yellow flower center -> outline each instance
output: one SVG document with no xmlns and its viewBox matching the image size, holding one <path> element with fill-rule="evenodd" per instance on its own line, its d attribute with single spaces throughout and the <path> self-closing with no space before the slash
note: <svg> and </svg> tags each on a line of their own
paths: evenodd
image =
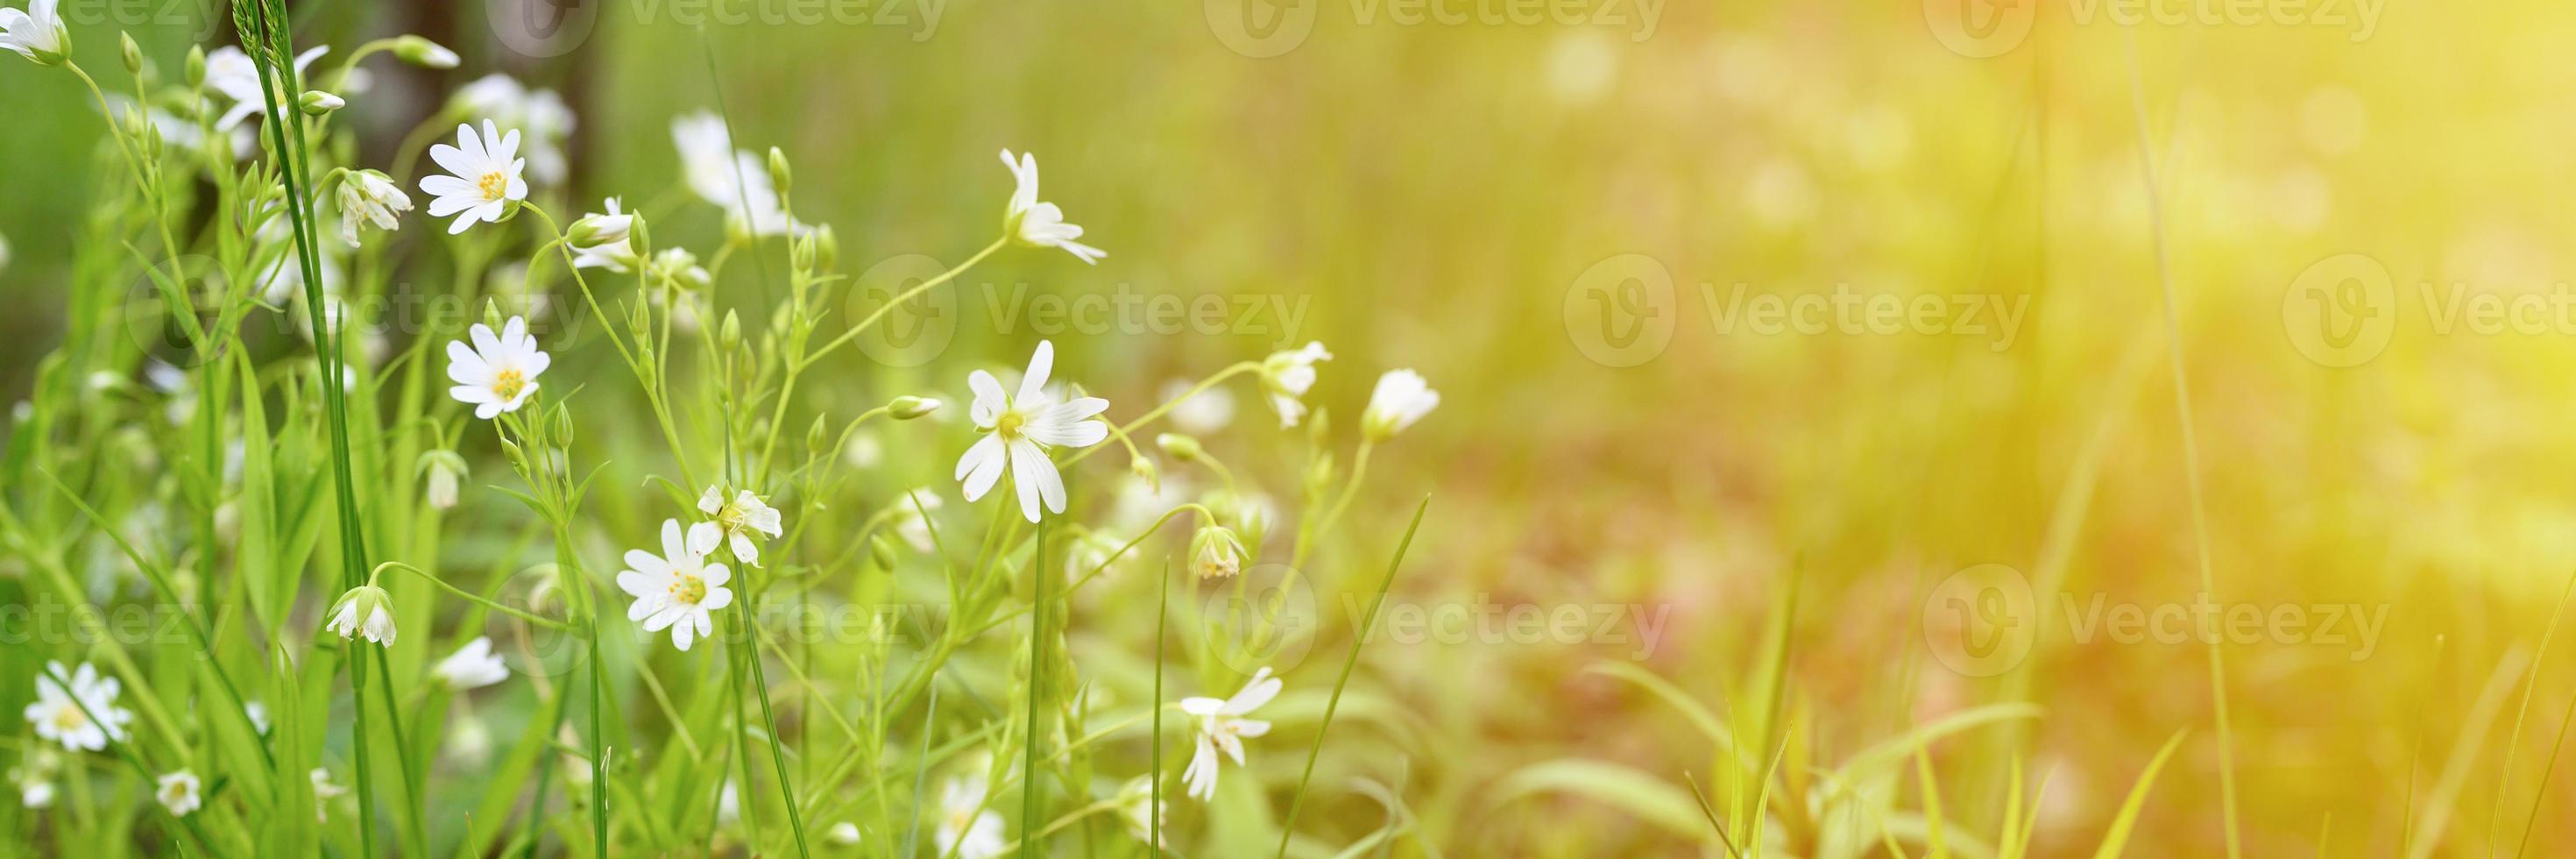
<svg viewBox="0 0 2576 859">
<path fill-rule="evenodd" d="M 76 706 L 64 706 L 57 709 L 53 715 L 51 720 L 57 728 L 68 731 L 84 727 L 89 723 L 86 715 Z"/>
<path fill-rule="evenodd" d="M 504 198 L 508 185 L 508 180 L 504 173 L 499 171 L 495 171 L 486 174 L 478 180 L 477 186 L 484 199 L 494 201 L 500 200 Z"/>
<path fill-rule="evenodd" d="M 1014 439 L 1019 436 L 1027 420 L 1022 413 L 1014 409 L 1005 411 L 996 418 L 995 433 L 1006 440 Z"/>
<path fill-rule="evenodd" d="M 526 380 L 521 371 L 515 368 L 501 370 L 496 374 L 491 384 L 491 391 L 504 401 L 514 399 L 526 388 Z"/>
<path fill-rule="evenodd" d="M 707 585 L 700 577 L 680 573 L 668 588 L 668 593 L 674 600 L 685 604 L 694 605 L 703 601 L 707 593 Z"/>
</svg>

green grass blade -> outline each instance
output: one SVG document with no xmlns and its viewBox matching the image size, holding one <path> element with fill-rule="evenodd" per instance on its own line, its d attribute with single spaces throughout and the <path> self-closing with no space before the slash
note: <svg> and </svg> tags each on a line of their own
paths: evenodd
<svg viewBox="0 0 2576 859">
<path fill-rule="evenodd" d="M 2151 760 L 2136 781 L 2120 808 L 2095 854 L 2095 859 L 2116 859 L 2121 855 L 2145 800 L 2160 770 L 2187 735 L 2186 731 L 2179 731 L 2170 738 Z"/>
<path fill-rule="evenodd" d="M 1329 726 L 1358 659 L 1359 654 L 1383 607 L 1387 595 L 1427 510 L 1430 496 L 1426 495 L 1418 505 L 1414 515 L 1390 562 L 1368 612 L 1359 628 L 1355 630 L 1353 645 L 1331 694 L 1322 721 L 1318 724 L 1317 732 L 1287 816 L 1281 823 L 1281 839 L 1276 857 L 1284 857 Z"/>
</svg>

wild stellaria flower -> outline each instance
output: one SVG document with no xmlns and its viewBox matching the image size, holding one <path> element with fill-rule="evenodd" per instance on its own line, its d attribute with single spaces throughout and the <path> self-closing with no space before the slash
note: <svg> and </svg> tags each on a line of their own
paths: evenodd
<svg viewBox="0 0 2576 859">
<path fill-rule="evenodd" d="M 895 533 L 916 551 L 926 553 L 936 549 L 930 525 L 923 515 L 925 511 L 934 516 L 944 503 L 940 495 L 930 487 L 922 487 L 890 501 L 896 511 L 893 515 Z"/>
<path fill-rule="evenodd" d="M 618 573 L 617 584 L 634 599 L 628 618 L 641 621 L 647 633 L 671 628 L 674 646 L 685 652 L 695 640 L 713 633 L 712 612 L 730 605 L 734 594 L 723 586 L 731 576 L 725 564 L 707 563 L 703 554 L 689 550 L 677 519 L 666 519 L 662 531 L 663 554 L 659 556 L 643 550 L 629 550 L 624 557 L 629 569 Z"/>
<path fill-rule="evenodd" d="M 389 648 L 395 641 L 397 632 L 388 593 L 373 585 L 361 585 L 346 592 L 336 603 L 326 628 L 347 640 L 359 637 Z"/>
<path fill-rule="evenodd" d="M 740 490 L 728 501 L 720 487 L 710 485 L 697 503 L 698 510 L 712 518 L 691 525 L 687 533 L 689 551 L 702 555 L 712 554 L 720 543 L 729 544 L 733 557 L 747 565 L 759 567 L 757 533 L 776 538 L 783 535 L 783 524 L 780 512 L 766 505 L 749 490 Z"/>
<path fill-rule="evenodd" d="M 31 809 L 41 809 L 51 806 L 56 796 L 56 790 L 52 780 L 61 763 L 61 756 L 51 748 L 35 747 L 27 752 L 21 764 L 8 770 L 7 779 L 20 788 L 22 806 Z"/>
<path fill-rule="evenodd" d="M 487 637 L 478 637 L 463 645 L 455 652 L 434 667 L 433 674 L 451 690 L 464 691 L 497 684 L 507 679 L 510 673 L 505 663 L 494 651 L 492 641 Z"/>
<path fill-rule="evenodd" d="M 1208 525 L 1198 529 L 1193 536 L 1190 547 L 1190 563 L 1192 571 L 1201 579 L 1213 579 L 1230 577 L 1240 573 L 1247 551 L 1233 531 L 1222 525 Z"/>
<path fill-rule="evenodd" d="M 620 274 L 631 273 L 639 260 L 629 240 L 632 231 L 633 215 L 622 210 L 620 198 L 610 197 L 604 201 L 605 213 L 588 213 L 570 228 L 569 239 L 576 252 L 574 265 L 579 268 L 604 268 Z"/>
<path fill-rule="evenodd" d="M 375 170 L 364 170 L 347 173 L 335 192 L 340 214 L 341 235 L 345 243 L 354 248 L 360 245 L 358 235 L 361 224 L 371 224 L 379 229 L 390 231 L 398 229 L 398 214 L 412 210 L 413 202 L 388 176 Z"/>
<path fill-rule="evenodd" d="M 460 58 L 452 50 L 420 36 L 407 34 L 397 38 L 392 48 L 393 53 L 403 61 L 427 68 L 438 69 L 453 69 L 459 64 Z"/>
<path fill-rule="evenodd" d="M 104 750 L 109 742 L 126 739 L 125 725 L 132 720 L 132 713 L 115 705 L 121 688 L 118 678 L 100 676 L 90 663 L 81 663 L 76 670 L 66 670 L 59 661 L 48 661 L 45 673 L 37 677 L 38 700 L 26 706 L 23 713 L 41 739 L 58 741 L 66 750 Z M 69 677 L 70 687 L 61 686 L 56 677 Z"/>
<path fill-rule="evenodd" d="M 1410 369 L 1396 369 L 1383 374 L 1376 385 L 1362 419 L 1363 430 L 1369 439 L 1382 441 L 1406 429 L 1438 406 L 1440 397 L 1419 374 Z"/>
<path fill-rule="evenodd" d="M 245 716 L 255 729 L 256 733 L 263 736 L 269 733 L 270 725 L 267 710 L 263 702 L 256 701 L 249 701 L 244 704 Z"/>
<path fill-rule="evenodd" d="M 538 388 L 537 378 L 550 366 L 550 355 L 537 349 L 522 317 L 511 316 L 498 336 L 486 325 L 477 322 L 468 332 L 473 345 L 469 348 L 465 341 L 450 341 L 448 377 L 455 383 L 450 392 L 455 400 L 476 406 L 476 419 L 490 419 L 501 413 L 517 411 Z"/>
<path fill-rule="evenodd" d="M 1118 814 L 1128 833 L 1138 841 L 1149 843 L 1158 818 L 1167 819 L 1169 800 L 1154 802 L 1151 776 L 1140 775 L 1125 782 L 1116 797 Z"/>
<path fill-rule="evenodd" d="M 315 767 L 309 771 L 308 776 L 316 802 L 316 812 L 317 822 L 327 822 L 327 811 L 330 801 L 349 792 L 349 788 L 332 783 L 327 768 Z"/>
<path fill-rule="evenodd" d="M 837 846 L 855 846 L 861 842 L 861 832 L 855 824 L 845 821 L 836 823 L 829 828 L 826 835 L 826 840 Z"/>
<path fill-rule="evenodd" d="M 215 126 L 219 131 L 232 129 L 245 119 L 264 110 L 265 103 L 261 90 L 261 76 L 253 59 L 238 46 L 222 46 L 206 55 L 206 86 L 230 102 L 228 109 L 217 119 Z M 302 79 L 308 67 L 318 58 L 328 53 L 329 46 L 316 46 L 298 54 L 293 64 L 298 80 Z"/>
<path fill-rule="evenodd" d="M 647 278 L 654 282 L 669 282 L 685 290 L 703 290 L 711 284 L 711 273 L 699 264 L 696 255 L 682 248 L 673 247 L 656 252 L 652 258 Z M 694 310 L 675 318 L 675 325 L 681 319 L 691 320 L 686 324 L 693 329 L 697 326 Z M 683 303 L 682 308 L 690 308 L 689 304 Z"/>
<path fill-rule="evenodd" d="M 174 817 L 185 817 L 202 806 L 201 781 L 191 770 L 182 769 L 158 776 L 155 797 Z"/>
<path fill-rule="evenodd" d="M 752 235 L 765 236 L 806 232 L 804 225 L 793 223 L 787 216 L 765 159 L 745 150 L 735 149 L 723 119 L 710 111 L 702 110 L 673 119 L 672 134 L 687 185 L 702 199 L 722 209 Z"/>
<path fill-rule="evenodd" d="M 1041 501 L 1049 511 L 1060 514 L 1066 509 L 1063 481 L 1048 453 L 1050 446 L 1086 447 L 1103 441 L 1109 433 L 1107 424 L 1091 419 L 1107 410 L 1108 400 L 1087 396 L 1060 403 L 1044 389 L 1052 370 L 1053 350 L 1051 341 L 1042 341 L 1035 350 L 1015 397 L 1008 394 L 991 373 L 978 369 L 968 378 L 975 397 L 969 413 L 985 437 L 968 449 L 958 462 L 953 477 L 963 481 L 963 495 L 968 502 L 979 500 L 996 484 L 1006 469 L 1013 474 L 1022 512 L 1029 522 L 1039 522 Z"/>
<path fill-rule="evenodd" d="M 487 117 L 504 129 L 525 132 L 528 152 L 528 172 L 539 182 L 551 186 L 560 185 L 569 173 L 564 144 L 575 125 L 575 117 L 558 94 L 551 89 L 530 89 L 504 73 L 493 73 L 461 87 L 451 99 L 453 107 L 466 115 Z"/>
<path fill-rule="evenodd" d="M 1015 188 L 1006 210 L 1004 230 L 1007 237 L 1027 246 L 1061 248 L 1090 265 L 1106 255 L 1104 250 L 1075 241 L 1084 234 L 1083 227 L 1064 222 L 1062 210 L 1055 203 L 1038 201 L 1039 181 L 1038 167 L 1032 153 L 1022 153 L 1016 156 L 1008 148 L 1000 151 L 1000 158 L 1014 176 Z"/>
<path fill-rule="evenodd" d="M 68 30 L 58 12 L 58 0 L 32 0 L 26 9 L 0 8 L 0 47 L 16 52 L 27 59 L 43 66 L 62 65 L 67 59 L 69 44 Z"/>
<path fill-rule="evenodd" d="M 1186 433 L 1204 436 L 1213 435 L 1230 424 L 1235 414 L 1235 401 L 1232 393 L 1222 388 L 1211 388 L 1193 395 L 1188 393 L 1196 384 L 1189 379 L 1174 379 L 1165 385 L 1161 393 L 1161 400 L 1174 403 L 1170 415 L 1174 425 Z"/>
<path fill-rule="evenodd" d="M 1301 349 L 1280 351 L 1268 356 L 1261 365 L 1260 374 L 1263 389 L 1280 420 L 1282 428 L 1296 428 L 1308 410 L 1302 399 L 1316 381 L 1315 364 L 1333 357 L 1320 341 L 1311 341 Z"/>
<path fill-rule="evenodd" d="M 941 815 L 938 830 L 938 842 L 941 855 L 967 859 L 992 859 L 1006 854 L 1011 848 L 1005 836 L 1003 819 L 998 813 L 985 809 L 986 783 L 981 775 L 950 779 L 944 784 L 940 803 Z"/>
<path fill-rule="evenodd" d="M 1220 765 L 1217 755 L 1220 749 L 1239 766 L 1245 765 L 1243 738 L 1258 737 L 1268 733 L 1270 722 L 1241 718 L 1275 698 L 1284 686 L 1283 681 L 1272 676 L 1270 667 L 1262 667 L 1246 685 L 1229 699 L 1190 697 L 1182 700 L 1180 709 L 1197 720 L 1193 727 L 1196 737 L 1195 752 L 1183 775 L 1188 795 L 1203 801 L 1213 801 Z"/>
<path fill-rule="evenodd" d="M 461 457 L 449 450 L 440 449 L 426 452 L 421 456 L 419 466 L 424 474 L 425 500 L 432 508 L 442 510 L 455 508 L 459 500 L 459 481 L 469 472 Z"/>
<path fill-rule="evenodd" d="M 437 144 L 430 149 L 433 160 L 453 175 L 425 176 L 418 186 L 432 197 L 427 213 L 432 217 L 458 216 L 448 231 L 456 235 L 479 221 L 497 223 L 512 211 L 512 206 L 526 198 L 529 188 L 523 175 L 528 159 L 518 157 L 521 133 L 515 129 L 502 134 L 491 119 L 485 119 L 479 135 L 471 125 L 459 124 L 457 145 Z"/>
</svg>

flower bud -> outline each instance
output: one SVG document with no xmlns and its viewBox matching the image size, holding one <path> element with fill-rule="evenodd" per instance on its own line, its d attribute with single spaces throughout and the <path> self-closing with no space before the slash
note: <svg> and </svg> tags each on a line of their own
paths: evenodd
<svg viewBox="0 0 2576 859">
<path fill-rule="evenodd" d="M 395 642 L 396 632 L 389 595 L 382 589 L 371 584 L 350 589 L 335 603 L 325 628 L 346 640 L 361 637 L 378 644 L 389 647 Z"/>
<path fill-rule="evenodd" d="M 467 473 L 466 465 L 455 452 L 441 449 L 429 451 L 421 455 L 419 467 L 425 475 L 425 499 L 431 507 L 442 510 L 451 509 L 458 503 L 459 479 Z"/>
<path fill-rule="evenodd" d="M 773 146 L 767 152 L 767 168 L 776 191 L 783 196 L 790 192 L 792 173 L 786 157 L 780 148 Z"/>
<path fill-rule="evenodd" d="M 630 251 L 639 259 L 646 258 L 650 252 L 650 243 L 645 218 L 639 213 L 631 214 L 626 237 Z"/>
<path fill-rule="evenodd" d="M 1144 482 L 1154 494 L 1159 495 L 1161 488 L 1159 468 L 1150 458 L 1139 456 L 1131 459 L 1130 470 L 1133 475 Z"/>
<path fill-rule="evenodd" d="M 741 324 L 735 310 L 728 309 L 720 324 L 717 343 L 721 352 L 729 356 L 738 351 L 742 343 Z"/>
<path fill-rule="evenodd" d="M 816 250 L 813 236 L 809 234 L 792 238 L 790 242 L 791 254 L 791 263 L 796 270 L 802 272 L 814 270 L 816 258 Z"/>
<path fill-rule="evenodd" d="M 459 58 L 454 52 L 423 37 L 406 34 L 396 39 L 391 49 L 397 58 L 412 64 L 434 69 L 452 69 L 459 65 Z"/>
<path fill-rule="evenodd" d="M 1203 454 L 1203 449 L 1199 441 L 1191 436 L 1175 433 L 1163 433 L 1157 435 L 1155 439 L 1157 446 L 1167 455 L 1181 462 L 1194 462 Z"/>
<path fill-rule="evenodd" d="M 1335 476 L 1335 465 L 1333 455 L 1328 451 L 1319 451 L 1309 464 L 1304 475 L 1306 491 L 1310 497 L 1321 497 L 1330 486 Z"/>
<path fill-rule="evenodd" d="M 832 446 L 832 440 L 824 416 L 818 414 L 811 424 L 805 437 L 805 441 L 809 454 L 818 458 L 828 453 Z"/>
<path fill-rule="evenodd" d="M 345 100 L 334 94 L 320 90 L 311 90 L 303 93 L 299 100 L 299 109 L 307 116 L 324 116 L 345 106 Z"/>
<path fill-rule="evenodd" d="M 897 420 L 913 420 L 930 414 L 944 405 L 940 399 L 914 396 L 899 396 L 890 402 L 887 408 L 891 417 Z"/>
<path fill-rule="evenodd" d="M 1223 526 L 1208 525 L 1200 527 L 1192 538 L 1190 551 L 1192 571 L 1202 580 L 1232 577 L 1240 572 L 1244 557 L 1243 547 L 1233 532 Z"/>
<path fill-rule="evenodd" d="M 120 32 L 120 38 L 121 60 L 126 70 L 131 74 L 141 74 L 143 61 L 140 49 L 129 33 Z"/>
<path fill-rule="evenodd" d="M 184 67 L 185 83 L 192 89 L 200 88 L 204 84 L 206 73 L 206 55 L 202 46 L 191 46 L 186 58 Z"/>
<path fill-rule="evenodd" d="M 812 234 L 815 240 L 815 264 L 818 269 L 828 271 L 833 269 L 837 263 L 838 247 L 836 235 L 830 225 L 824 224 L 816 228 Z"/>
<path fill-rule="evenodd" d="M 877 570 L 890 571 L 895 569 L 898 558 L 890 542 L 885 539 L 881 534 L 869 537 L 871 559 Z"/>
</svg>

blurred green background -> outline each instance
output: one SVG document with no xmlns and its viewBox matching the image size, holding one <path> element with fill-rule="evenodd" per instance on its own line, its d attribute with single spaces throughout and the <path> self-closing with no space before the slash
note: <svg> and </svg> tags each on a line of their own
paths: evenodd
<svg viewBox="0 0 2576 859">
<path fill-rule="evenodd" d="M 1521 765 L 1568 756 L 1617 762 L 1672 784 L 1711 752 L 1682 716 L 1651 695 L 1582 668 L 1634 660 L 1722 713 L 1752 684 L 1765 617 L 1798 581 L 1790 698 L 1823 761 L 1963 707 L 2026 696 L 2047 714 L 2022 734 L 1952 740 L 1930 751 L 1964 820 L 1991 822 L 2009 757 L 2057 775 L 2041 814 L 2040 856 L 2089 851 L 2143 762 L 2177 729 L 2192 731 L 2144 810 L 2135 855 L 2220 855 L 2220 773 L 2205 652 L 2198 644 L 2078 642 L 2046 615 L 2021 688 L 1948 669 L 1925 649 L 1946 634 L 1925 598 L 1956 570 L 1996 562 L 2089 602 L 2191 603 L 2205 552 L 2220 603 L 2385 610 L 2374 651 L 2283 639 L 2225 646 L 2246 853 L 2304 856 L 2331 815 L 2331 855 L 2395 855 L 2411 815 L 2419 851 L 2475 856 L 2499 806 L 2505 845 L 2536 809 L 2535 851 L 2576 845 L 2576 783 L 2539 753 L 2576 688 L 2566 653 L 2547 654 L 2518 754 L 2504 756 L 2519 681 L 2576 551 L 2566 423 L 2576 327 L 2557 322 L 2486 334 L 2442 312 L 2456 296 L 2559 296 L 2566 284 L 2572 66 L 2555 43 L 2576 10 L 2549 3 L 2394 5 L 2348 23 L 2192 17 L 2122 26 L 2107 5 L 2031 2 L 2036 24 L 1995 57 L 1964 56 L 1942 40 L 1942 4 L 1670 4 L 1651 28 L 1624 2 L 1625 23 L 1402 22 L 1376 3 L 948 3 L 871 9 L 871 22 L 760 20 L 687 26 L 673 0 L 592 4 L 588 37 L 530 52 L 506 5 L 306 3 L 304 44 L 417 32 L 459 49 L 463 67 L 438 74 L 385 63 L 353 109 L 376 164 L 455 87 L 493 70 L 562 91 L 576 114 L 570 200 L 655 199 L 677 185 L 670 119 L 724 100 L 740 145 L 790 154 L 799 216 L 836 227 L 846 272 L 909 253 L 955 263 L 982 245 L 1010 188 L 996 150 L 1037 152 L 1050 198 L 1110 256 L 1095 268 L 1040 253 L 1003 255 L 965 279 L 946 365 L 1011 365 L 1040 331 L 998 324 L 990 295 L 1225 295 L 1304 307 L 1299 323 L 1054 335 L 1085 382 L 1120 404 L 1149 402 L 1168 381 L 1319 338 L 1335 352 L 1313 397 L 1349 425 L 1379 368 L 1414 366 L 1444 393 L 1442 409 L 1382 453 L 1357 521 L 1360 546 L 1389 545 L 1414 497 L 1434 493 L 1431 522 L 1397 598 L 1421 605 L 1637 606 L 1670 619 L 1650 654 L 1628 639 L 1374 643 L 1364 659 L 1424 721 L 1414 804 L 1463 855 L 1689 855 L 1697 841 L 1572 794 L 1505 797 L 1494 786 Z M 10 127 L 0 138 L 0 230 L 12 252 L 0 282 L 0 395 L 15 401 L 61 333 L 69 242 L 108 170 L 101 127 L 76 81 L 0 63 Z M 2015 340 L 1918 332 L 1726 333 L 1711 316 L 1739 284 L 1751 295 L 1925 294 L 2029 301 Z M 2332 368 L 2299 347 L 2301 272 L 2335 254 L 2364 254 L 2390 278 L 2394 329 L 2365 364 Z M 1669 345 L 1624 368 L 1587 357 L 1593 265 L 1642 254 L 1676 286 L 1642 307 L 1673 325 Z M 830 397 L 857 403 L 958 381 L 842 353 Z M 1300 13 L 1313 28 L 1282 56 L 1248 57 L 1221 37 L 1239 14 Z M 2169 348 L 2187 373 L 2208 539 L 2197 536 Z M 162 59 L 209 31 L 200 12 L 122 26 Z M 79 57 L 113 67 L 113 13 L 68 2 Z M 654 231 L 711 248 L 721 224 L 696 205 Z M 733 266 L 719 303 L 759 306 L 749 267 Z M 1295 463 L 1265 444 L 1240 453 L 1288 487 Z M 891 466 L 937 483 L 954 449 Z M 2179 342 L 2167 342 L 2159 278 L 2169 279 Z M 440 225 L 413 213 L 401 240 L 426 241 Z M 1238 422 L 1267 424 L 1247 395 Z"/>
</svg>

